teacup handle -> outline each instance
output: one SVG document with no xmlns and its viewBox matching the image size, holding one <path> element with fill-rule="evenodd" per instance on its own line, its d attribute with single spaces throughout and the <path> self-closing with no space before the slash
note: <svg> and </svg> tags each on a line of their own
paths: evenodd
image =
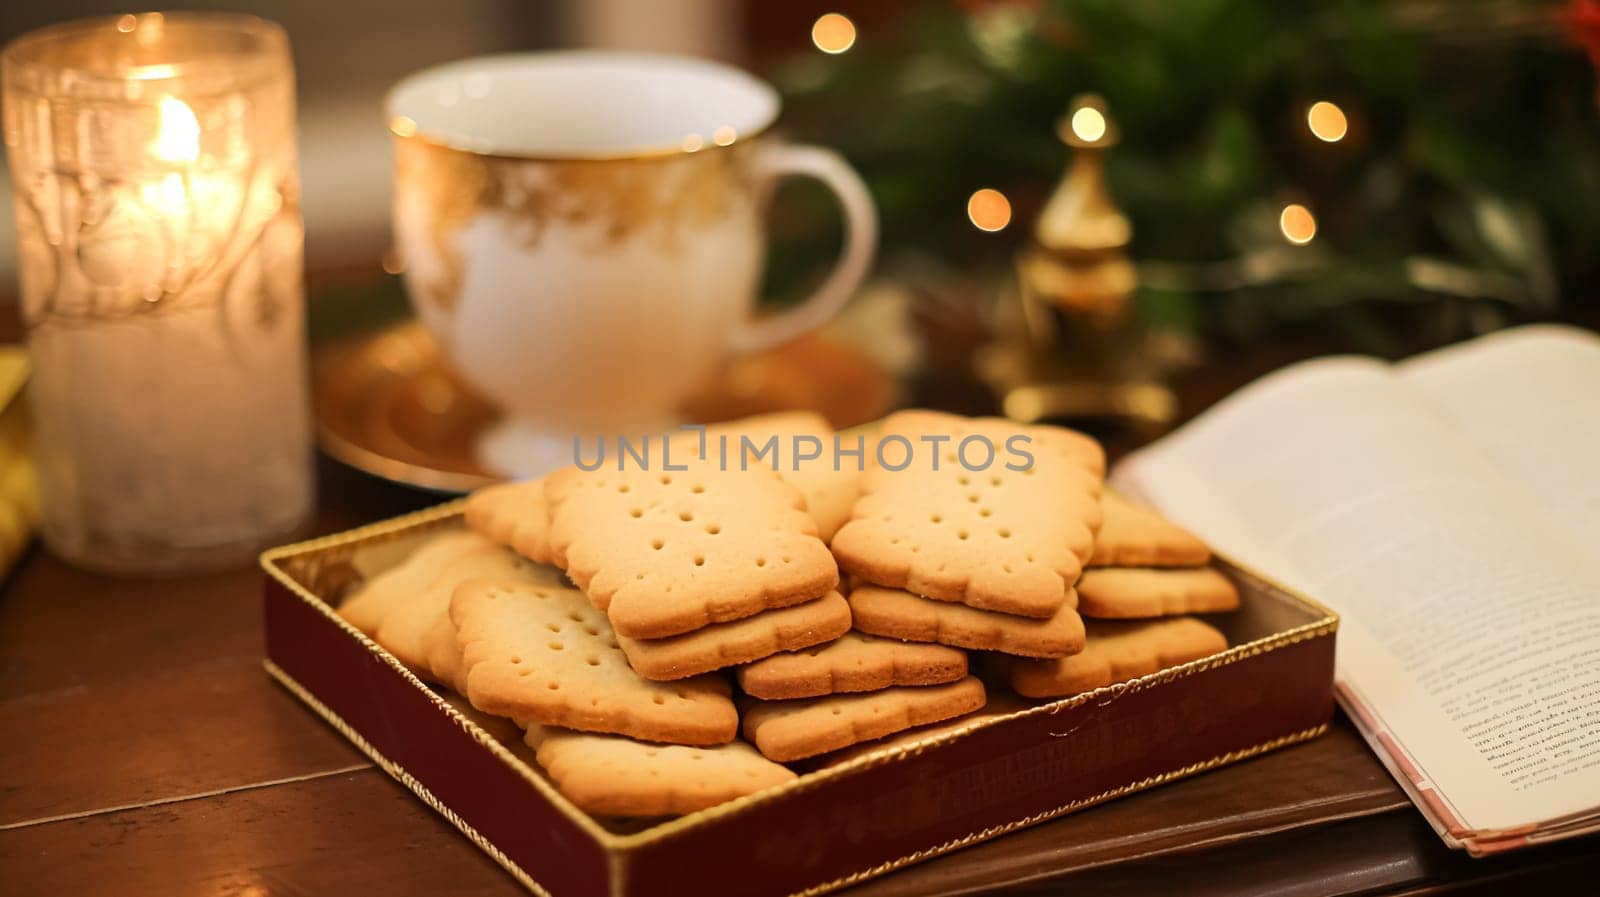
<svg viewBox="0 0 1600 897">
<path fill-rule="evenodd" d="M 843 251 L 830 274 L 815 292 L 798 306 L 780 313 L 751 320 L 732 333 L 729 346 L 736 352 L 751 352 L 782 343 L 825 324 L 839 312 L 860 285 L 873 259 L 877 241 L 877 217 L 871 196 L 857 172 L 838 154 L 822 147 L 778 144 L 761 147 L 755 162 L 756 176 L 766 182 L 764 188 L 784 176 L 810 176 L 834 192 L 843 209 L 845 230 Z"/>
</svg>

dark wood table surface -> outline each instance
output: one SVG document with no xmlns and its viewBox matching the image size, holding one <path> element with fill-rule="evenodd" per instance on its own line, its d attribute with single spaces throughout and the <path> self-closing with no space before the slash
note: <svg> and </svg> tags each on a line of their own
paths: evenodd
<svg viewBox="0 0 1600 897">
<path fill-rule="evenodd" d="M 170 580 L 116 580 L 78 571 L 37 546 L 0 591 L 0 895 L 320 895 L 515 895 L 517 884 L 447 824 L 270 680 L 261 667 L 260 576 L 256 569 Z M 866 883 L 847 893 L 865 895 L 1008 893 L 1317 895 L 1593 892 L 1600 875 L 1600 844 L 1591 839 L 1478 861 L 1446 849 L 1342 718 L 1323 738 L 1027 829 Z M 312 532 L 328 532 L 425 506 L 435 499 L 320 462 L 321 501 Z M 1268 356 L 1195 393 L 1202 403 L 1275 362 Z"/>
</svg>

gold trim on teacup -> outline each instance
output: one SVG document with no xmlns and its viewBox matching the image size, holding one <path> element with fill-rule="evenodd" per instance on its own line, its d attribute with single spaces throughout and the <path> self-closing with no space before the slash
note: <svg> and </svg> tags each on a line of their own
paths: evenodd
<svg viewBox="0 0 1600 897">
<path fill-rule="evenodd" d="M 656 160 L 730 148 L 746 144 L 767 133 L 776 121 L 780 107 L 768 121 L 749 131 L 741 133 L 730 125 L 722 125 L 707 135 L 694 132 L 685 134 L 676 145 L 659 145 L 609 152 L 548 154 L 542 153 L 519 153 L 475 147 L 465 142 L 422 130 L 411 117 L 401 114 L 390 116 L 388 129 L 392 136 L 404 140 L 415 140 L 438 148 L 451 150 L 493 160 L 544 162 L 610 162 Z"/>
<path fill-rule="evenodd" d="M 437 262 L 437 274 L 423 278 L 408 261 L 406 267 L 421 300 L 447 314 L 455 310 L 464 276 L 464 260 L 455 238 L 462 228 L 483 212 L 497 211 L 509 217 L 518 239 L 531 249 L 551 225 L 583 227 L 593 234 L 588 251 L 603 252 L 629 240 L 651 234 L 665 252 L 676 253 L 683 244 L 685 230 L 709 228 L 731 213 L 738 197 L 753 198 L 755 180 L 748 158 L 755 136 L 724 135 L 725 144 L 694 152 L 598 159 L 501 156 L 462 149 L 417 135 L 396 134 L 395 185 L 397 203 L 419 202 L 427 219 L 429 248 Z"/>
</svg>

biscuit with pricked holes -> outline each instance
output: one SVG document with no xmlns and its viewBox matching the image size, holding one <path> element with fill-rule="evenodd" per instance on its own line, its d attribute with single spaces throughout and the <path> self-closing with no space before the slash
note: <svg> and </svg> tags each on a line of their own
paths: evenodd
<svg viewBox="0 0 1600 897">
<path fill-rule="evenodd" d="M 643 740 L 700 745 L 724 744 L 736 735 L 737 717 L 725 679 L 709 675 L 664 684 L 645 680 L 630 668 L 605 618 L 575 589 L 536 584 L 473 581 L 456 588 L 449 611 L 457 628 L 468 700 L 478 709 L 522 721 L 586 731 L 618 734 Z"/>
<path fill-rule="evenodd" d="M 476 534 L 477 543 L 473 548 L 439 567 L 432 579 L 394 606 L 383 620 L 372 638 L 421 677 L 445 684 L 451 684 L 450 671 L 436 676 L 429 654 L 428 634 L 441 618 L 447 621 L 451 596 L 458 585 L 468 580 L 485 579 L 512 581 L 543 581 L 559 585 L 558 573 L 551 568 L 540 568 L 516 553 Z"/>
<path fill-rule="evenodd" d="M 550 563 L 548 508 L 544 496 L 544 480 L 537 479 L 521 482 L 499 484 L 476 490 L 467 499 L 463 516 L 469 527 L 539 563 Z"/>
<path fill-rule="evenodd" d="M 442 592 L 443 596 L 420 638 L 422 668 L 432 675 L 430 680 L 448 686 L 464 696 L 466 690 L 461 651 L 455 626 L 449 614 L 449 604 L 455 586 L 465 581 L 464 577 Z M 507 562 L 508 571 L 499 573 L 489 569 L 484 572 L 484 577 L 498 580 L 536 583 L 562 587 L 566 585 L 562 573 L 552 567 L 534 564 L 507 549 L 501 548 L 502 555 L 515 560 Z"/>
<path fill-rule="evenodd" d="M 1103 520 L 1095 541 L 1094 552 L 1088 563 L 1088 567 L 1194 567 L 1210 563 L 1211 551 L 1204 542 L 1150 508 L 1139 505 L 1109 490 L 1102 497 Z"/>
<path fill-rule="evenodd" d="M 747 694 L 767 700 L 797 699 L 840 693 L 874 691 L 895 686 L 914 686 L 940 684 L 959 680 L 968 674 L 966 653 L 945 645 L 900 641 L 853 631 L 830 643 L 810 650 L 785 652 L 745 665 L 738 670 L 738 683 Z"/>
<path fill-rule="evenodd" d="M 924 410 L 889 415 L 878 432 L 877 462 L 862 475 L 862 496 L 830 545 L 843 568 L 867 581 L 986 610 L 1048 619 L 1061 608 L 1092 549 L 1101 514 L 1099 500 L 1104 463 L 1098 444 L 1086 436 L 1053 426 L 1025 426 L 993 418 L 971 419 Z M 899 471 L 884 464 L 899 465 L 909 453 L 909 464 Z"/>
<path fill-rule="evenodd" d="M 1060 659 L 1015 661 L 1010 664 L 1009 676 L 1013 689 L 1024 696 L 1038 698 L 1067 697 L 1142 676 L 1227 650 L 1227 640 L 1220 631 L 1193 617 L 1175 617 L 1146 621 L 1088 621 L 1086 647 L 1080 654 Z"/>
<path fill-rule="evenodd" d="M 728 452 L 733 459 L 741 447 L 736 438 L 747 437 L 761 450 L 775 436 L 779 440 L 775 454 L 778 475 L 804 493 L 807 511 L 816 523 L 819 537 L 826 544 L 849 517 L 860 490 L 860 471 L 856 465 L 835 463 L 833 452 L 834 431 L 825 418 L 815 412 L 793 411 L 759 415 L 707 426 L 705 451 L 709 457 L 720 457 L 721 447 L 718 437 L 729 435 Z M 805 452 L 820 451 L 819 457 L 799 461 L 796 437 L 808 437 L 818 444 L 805 443 Z M 695 452 L 700 450 L 698 435 L 694 433 L 688 444 Z"/>
<path fill-rule="evenodd" d="M 600 469 L 588 472 L 571 466 L 546 478 L 552 560 L 606 613 L 618 634 L 637 639 L 663 638 L 818 598 L 838 587 L 838 570 L 833 558 L 819 537 L 799 491 L 769 470 L 723 469 L 714 461 L 687 460 L 683 470 Z"/>
<path fill-rule="evenodd" d="M 394 608 L 425 587 L 437 574 L 439 568 L 462 555 L 478 549 L 484 540 L 470 531 L 452 530 L 428 537 L 398 563 L 372 577 L 344 600 L 337 609 L 341 617 L 368 636 L 374 635 L 384 619 Z"/>
<path fill-rule="evenodd" d="M 1188 613 L 1201 613 L 1236 610 L 1241 602 L 1239 592 L 1231 580 L 1214 568 L 1138 568 L 1108 567 L 1087 570 L 1078 583 L 1079 611 L 1083 616 L 1107 619 L 1146 618 Z"/>
<path fill-rule="evenodd" d="M 988 650 L 1028 657 L 1062 657 L 1081 651 L 1084 643 L 1084 623 L 1073 607 L 1075 600 L 1065 601 L 1052 618 L 1038 619 L 980 610 L 960 604 L 927 599 L 899 589 L 862 585 L 854 589 L 849 597 L 855 629 L 888 638 L 937 643 L 974 650 Z"/>
<path fill-rule="evenodd" d="M 652 744 L 617 736 L 589 734 L 551 728 L 531 727 L 525 737 L 555 788 L 581 810 L 597 816 L 664 816 L 690 813 L 795 780 L 797 774 L 761 756 L 750 744 L 739 740 L 713 747 Z"/>
<path fill-rule="evenodd" d="M 942 721 L 983 708 L 987 696 L 980 679 L 970 676 L 950 684 L 915 687 L 896 687 L 873 692 L 829 696 L 797 701 L 753 701 L 743 716 L 743 734 L 768 759 L 786 763 L 836 750 L 918 726 Z"/>
<path fill-rule="evenodd" d="M 711 625 L 680 635 L 662 639 L 637 640 L 619 636 L 617 640 L 633 669 L 648 680 L 670 681 L 763 658 L 780 652 L 801 649 L 836 639 L 850 630 L 851 618 L 849 607 L 843 597 L 836 591 L 809 602 L 771 610 L 738 620 Z"/>
</svg>

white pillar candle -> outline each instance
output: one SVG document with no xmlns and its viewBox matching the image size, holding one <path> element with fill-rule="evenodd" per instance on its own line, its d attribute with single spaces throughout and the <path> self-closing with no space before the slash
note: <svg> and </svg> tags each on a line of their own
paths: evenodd
<svg viewBox="0 0 1600 897">
<path fill-rule="evenodd" d="M 32 387 L 45 540 L 59 553 L 86 566 L 122 572 L 164 572 L 239 564 L 304 521 L 313 505 L 303 320 L 302 229 L 298 206 L 292 66 L 282 29 L 253 17 L 204 14 L 150 14 L 65 24 L 23 36 L 0 56 L 4 121 L 20 243 L 23 311 L 34 368 Z"/>
</svg>

